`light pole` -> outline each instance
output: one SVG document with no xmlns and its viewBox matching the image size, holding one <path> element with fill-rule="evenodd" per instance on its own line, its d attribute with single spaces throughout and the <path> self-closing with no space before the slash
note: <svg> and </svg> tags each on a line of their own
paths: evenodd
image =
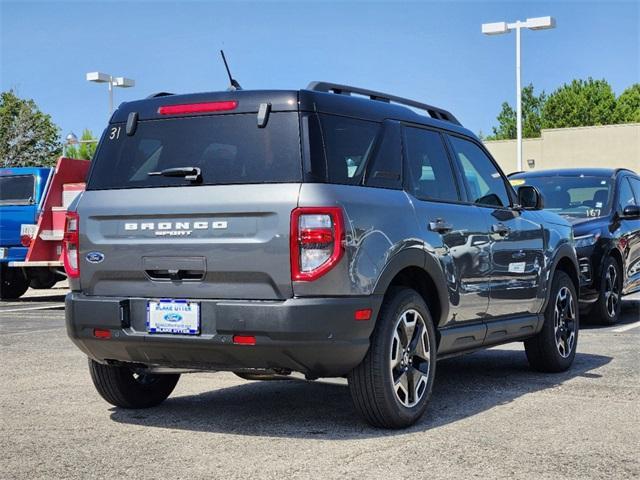
<svg viewBox="0 0 640 480">
<path fill-rule="evenodd" d="M 555 19 L 550 16 L 525 19 L 527 21 L 517 21 L 513 23 L 501 22 L 482 24 L 482 33 L 488 35 L 495 35 L 507 33 L 513 30 L 516 32 L 516 104 L 517 138 L 517 171 L 522 171 L 522 122 L 521 89 L 521 29 L 526 28 L 533 30 L 541 30 L 555 28 L 556 24 Z"/>
<path fill-rule="evenodd" d="M 81 140 L 71 131 L 65 138 L 65 142 L 63 145 L 63 156 L 66 156 L 68 147 L 74 145 L 97 143 L 99 140 L 94 138 L 86 140 Z"/>
<path fill-rule="evenodd" d="M 115 77 L 109 74 L 98 72 L 90 72 L 86 74 L 86 80 L 91 82 L 100 83 L 108 83 L 109 97 L 109 111 L 111 115 L 113 112 L 113 87 L 127 88 L 135 86 L 135 80 L 124 77 Z"/>
</svg>

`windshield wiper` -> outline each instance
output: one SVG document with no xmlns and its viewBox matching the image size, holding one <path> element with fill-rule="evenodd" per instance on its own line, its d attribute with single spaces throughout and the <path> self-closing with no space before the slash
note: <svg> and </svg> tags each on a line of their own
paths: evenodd
<svg viewBox="0 0 640 480">
<path fill-rule="evenodd" d="M 183 177 L 187 180 L 195 182 L 201 180 L 201 169 L 197 167 L 177 167 L 161 170 L 163 171 L 148 172 L 148 176 L 155 176 L 178 177 Z"/>
</svg>

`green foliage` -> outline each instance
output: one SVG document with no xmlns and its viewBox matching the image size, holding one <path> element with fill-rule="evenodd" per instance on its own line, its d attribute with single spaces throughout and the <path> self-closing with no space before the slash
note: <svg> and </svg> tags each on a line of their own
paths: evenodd
<svg viewBox="0 0 640 480">
<path fill-rule="evenodd" d="M 616 123 L 632 123 L 640 122 L 640 83 L 636 83 L 627 89 L 618 97 L 614 114 Z"/>
<path fill-rule="evenodd" d="M 616 99 L 612 87 L 604 80 L 596 80 L 589 78 L 585 80 L 574 80 L 569 84 L 565 84 L 549 95 L 542 112 L 542 128 L 557 128 L 615 124 Z"/>
<path fill-rule="evenodd" d="M 92 132 L 88 129 L 84 129 L 80 141 L 79 145 L 70 145 L 65 148 L 65 156 L 69 158 L 74 158 L 78 159 L 91 160 L 97 147 L 97 142 L 93 141 L 94 139 Z"/>
<path fill-rule="evenodd" d="M 533 85 L 530 84 L 522 89 L 522 115 L 523 120 L 522 129 L 524 138 L 536 137 L 540 137 L 542 109 L 546 100 L 546 96 L 544 92 L 537 96 L 535 95 Z M 486 139 L 493 140 L 513 139 L 517 136 L 516 111 L 505 101 L 497 118 L 498 122 L 498 127 L 492 127 L 493 134 Z"/>
<path fill-rule="evenodd" d="M 558 128 L 603 125 L 622 123 L 640 122 L 640 84 L 635 84 L 628 88 L 616 99 L 613 90 L 607 81 L 589 78 L 585 80 L 574 80 L 569 84 L 564 84 L 548 96 L 543 92 L 536 97 L 532 84 L 522 89 L 523 129 L 523 138 L 539 137 L 543 128 Z M 516 139 L 516 113 L 509 103 L 504 102 L 497 119 L 499 125 L 492 127 L 493 135 L 486 137 L 486 140 Z"/>
<path fill-rule="evenodd" d="M 19 98 L 12 90 L 0 93 L 0 164 L 4 167 L 27 166 L 41 166 L 54 165 L 62 150 L 59 138 L 59 129 L 53 122 L 50 116 L 40 111 L 33 100 Z"/>
</svg>

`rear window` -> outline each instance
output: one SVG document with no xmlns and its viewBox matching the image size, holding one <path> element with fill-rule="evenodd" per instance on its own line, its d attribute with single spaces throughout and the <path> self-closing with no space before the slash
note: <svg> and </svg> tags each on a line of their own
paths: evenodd
<svg viewBox="0 0 640 480">
<path fill-rule="evenodd" d="M 271 113 L 265 128 L 258 128 L 256 114 L 202 116 L 140 121 L 134 135 L 128 136 L 125 131 L 125 124 L 111 124 L 105 133 L 95 160 L 87 186 L 87 190 L 180 186 L 193 183 L 181 177 L 149 176 L 149 172 L 157 172 L 171 168 L 194 167 L 201 169 L 202 178 L 201 185 L 213 185 L 298 182 L 302 180 L 302 170 L 300 148 L 299 122 L 297 112 Z"/>
<path fill-rule="evenodd" d="M 33 175 L 21 175 L 19 176 L 4 176 L 0 177 L 0 205 L 29 205 L 35 202 L 34 193 L 35 179 Z"/>
</svg>

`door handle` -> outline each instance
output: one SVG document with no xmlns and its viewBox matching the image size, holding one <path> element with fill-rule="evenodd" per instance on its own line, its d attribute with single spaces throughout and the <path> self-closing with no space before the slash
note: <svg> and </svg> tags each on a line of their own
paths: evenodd
<svg viewBox="0 0 640 480">
<path fill-rule="evenodd" d="M 501 223 L 497 223 L 499 224 L 493 224 L 492 227 L 492 232 L 495 233 L 499 234 L 501 236 L 505 236 L 509 234 L 511 230 L 510 228 L 505 225 Z"/>
<path fill-rule="evenodd" d="M 448 224 L 441 218 L 438 218 L 434 221 L 429 222 L 429 230 L 442 234 L 450 232 L 453 229 L 452 225 Z"/>
</svg>

